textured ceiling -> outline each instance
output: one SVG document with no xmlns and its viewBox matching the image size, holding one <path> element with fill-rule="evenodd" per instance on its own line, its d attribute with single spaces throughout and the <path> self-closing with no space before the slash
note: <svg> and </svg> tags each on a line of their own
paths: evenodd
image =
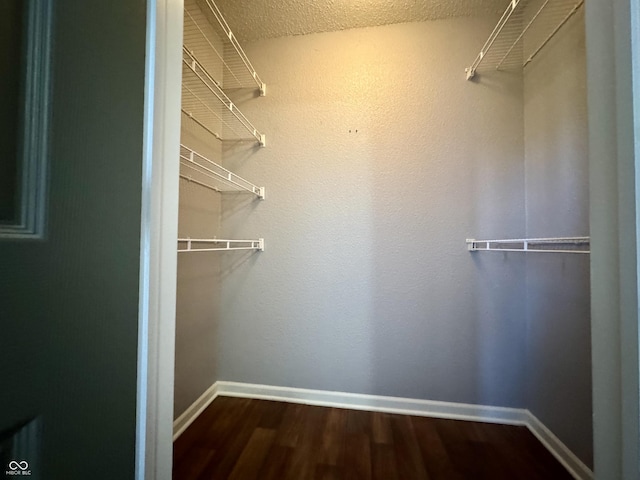
<svg viewBox="0 0 640 480">
<path fill-rule="evenodd" d="M 249 42 L 261 39 L 342 30 L 353 28 L 440 19 L 463 16 L 475 16 L 502 13 L 508 5 L 508 0 L 214 0 L 220 9 L 240 42 Z"/>
</svg>

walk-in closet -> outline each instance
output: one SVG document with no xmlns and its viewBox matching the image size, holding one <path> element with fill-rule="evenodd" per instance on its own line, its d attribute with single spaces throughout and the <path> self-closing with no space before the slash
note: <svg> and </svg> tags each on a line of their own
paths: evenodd
<svg viewBox="0 0 640 480">
<path fill-rule="evenodd" d="M 524 427 L 570 478 L 591 479 L 593 466 L 588 122 L 584 0 L 524 0 L 364 2 L 185 0 L 182 65 L 174 415 L 174 439 L 177 445 L 203 417 L 216 424 L 216 405 L 241 397 L 247 416 L 255 400 L 375 412 L 373 423 L 388 414 Z M 195 480 L 223 461 L 212 453 L 199 464 L 178 462 Z M 257 441 L 260 461 L 277 455 L 278 433 Z M 338 478 L 328 457 L 314 466 L 318 478 Z M 418 419 L 406 431 L 421 443 L 426 421 Z M 370 456 L 369 478 L 386 450 L 375 445 Z M 452 478 L 472 478 L 456 469 Z M 192 439 L 191 449 L 206 448 Z M 440 445 L 448 456 L 455 447 Z M 482 449 L 483 433 L 474 440 Z"/>
</svg>

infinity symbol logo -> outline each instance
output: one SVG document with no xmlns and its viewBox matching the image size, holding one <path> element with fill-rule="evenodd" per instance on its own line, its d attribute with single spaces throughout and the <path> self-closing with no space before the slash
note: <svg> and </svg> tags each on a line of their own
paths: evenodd
<svg viewBox="0 0 640 480">
<path fill-rule="evenodd" d="M 23 470 L 23 471 L 27 470 L 29 465 L 27 461 L 23 461 L 19 462 L 15 461 L 11 461 L 8 466 L 11 470 Z"/>
</svg>

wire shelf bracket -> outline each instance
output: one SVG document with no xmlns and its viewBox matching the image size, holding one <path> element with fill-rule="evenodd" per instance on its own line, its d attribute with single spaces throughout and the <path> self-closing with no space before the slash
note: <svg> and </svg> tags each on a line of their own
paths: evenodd
<svg viewBox="0 0 640 480">
<path fill-rule="evenodd" d="M 247 132 L 249 137 L 257 140 L 260 146 L 266 146 L 266 136 L 258 131 L 255 127 L 229 98 L 222 89 L 220 85 L 201 64 L 192 51 L 183 46 L 183 56 L 182 109 L 184 113 L 220 140 L 244 139 Z"/>
<path fill-rule="evenodd" d="M 536 9 L 528 8 L 529 3 L 525 0 L 510 0 L 509 5 L 470 66 L 465 69 L 467 81 L 474 78 L 481 64 L 488 69 L 503 70 L 510 67 L 516 67 L 523 68 L 532 61 L 542 49 L 577 11 L 584 4 L 584 0 L 546 0 Z M 527 46 L 523 45 L 526 34 L 531 36 L 532 41 L 527 41 Z"/>
<path fill-rule="evenodd" d="M 211 239 L 202 239 L 178 238 L 178 245 L 183 244 L 182 248 L 178 247 L 177 253 L 198 252 L 227 251 L 247 250 L 264 251 L 265 247 L 265 243 L 263 238 L 252 240 Z M 200 245 L 201 244 L 205 245 L 204 247 L 194 247 L 194 244 Z M 208 247 L 206 245 L 213 245 Z"/>
<path fill-rule="evenodd" d="M 243 191 L 251 193 L 257 196 L 261 200 L 265 200 L 265 187 L 259 187 L 230 171 L 185 145 L 180 144 L 180 162 L 181 166 L 194 172 L 195 175 L 220 182 L 235 191 Z M 180 177 L 219 192 L 226 191 L 215 185 L 210 184 L 181 172 Z"/>
<path fill-rule="evenodd" d="M 552 253 L 590 254 L 590 237 L 564 237 L 542 238 L 516 239 L 506 239 L 488 240 L 466 239 L 467 249 L 472 252 L 479 251 L 508 252 Z"/>
</svg>

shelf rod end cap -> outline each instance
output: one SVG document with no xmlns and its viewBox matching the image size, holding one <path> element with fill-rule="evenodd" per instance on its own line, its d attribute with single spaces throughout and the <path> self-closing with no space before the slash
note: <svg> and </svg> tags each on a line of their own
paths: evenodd
<svg viewBox="0 0 640 480">
<path fill-rule="evenodd" d="M 475 73 L 476 73 L 475 69 L 471 67 L 469 67 L 465 69 L 466 75 L 466 80 L 470 80 L 475 77 Z"/>
</svg>

